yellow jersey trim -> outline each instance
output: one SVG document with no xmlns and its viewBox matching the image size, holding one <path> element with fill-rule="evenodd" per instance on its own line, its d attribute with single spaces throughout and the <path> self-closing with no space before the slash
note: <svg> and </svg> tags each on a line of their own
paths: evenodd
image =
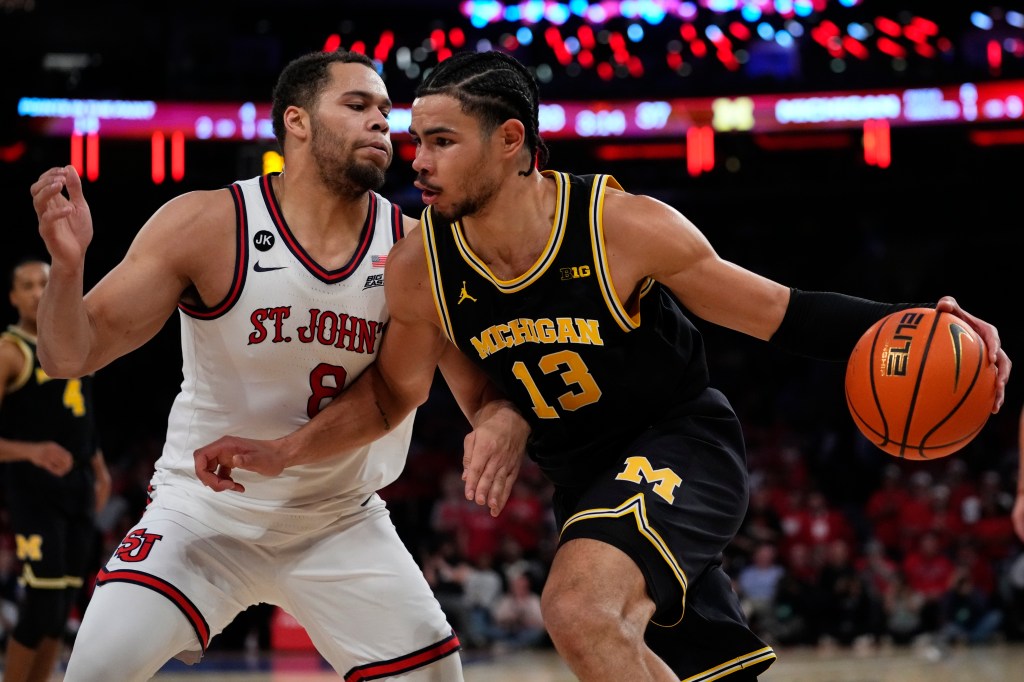
<svg viewBox="0 0 1024 682">
<path fill-rule="evenodd" d="M 712 682 L 743 669 L 777 658 L 776 654 L 770 646 L 762 648 L 735 658 L 712 668 L 684 679 L 680 682 Z"/>
<path fill-rule="evenodd" d="M 424 248 L 435 306 L 438 313 L 442 328 L 452 344 L 458 347 L 448 311 L 443 289 L 435 239 L 435 233 L 432 214 L 428 206 L 421 214 L 421 221 Z"/>
<path fill-rule="evenodd" d="M 12 392 L 19 389 L 24 386 L 32 375 L 33 364 L 32 360 L 33 354 L 31 349 L 22 336 L 14 331 L 15 327 L 12 325 L 9 330 L 0 334 L 0 338 L 4 339 L 15 345 L 23 354 L 25 362 L 15 378 L 7 388 Z"/>
<path fill-rule="evenodd" d="M 581 521 L 605 518 L 620 518 L 633 514 L 639 533 L 652 544 L 664 560 L 680 584 L 683 592 L 682 609 L 680 613 L 680 621 L 685 610 L 685 601 L 688 582 L 685 573 L 668 548 L 664 540 L 651 525 L 647 519 L 645 499 L 643 493 L 638 493 L 616 508 L 599 508 L 586 510 L 576 513 L 567 520 L 562 528 L 562 532 L 571 525 Z"/>
<path fill-rule="evenodd" d="M 495 275 L 479 256 L 473 252 L 464 234 L 461 222 L 455 222 L 452 227 L 456 245 L 464 261 L 482 277 L 492 282 L 501 293 L 515 293 L 527 287 L 545 273 L 555 259 L 565 235 L 569 200 L 570 184 L 564 174 L 552 171 L 542 171 L 542 175 L 552 177 L 556 183 L 556 202 L 553 222 L 547 243 L 533 266 L 521 275 L 511 280 L 502 280 Z"/>
</svg>

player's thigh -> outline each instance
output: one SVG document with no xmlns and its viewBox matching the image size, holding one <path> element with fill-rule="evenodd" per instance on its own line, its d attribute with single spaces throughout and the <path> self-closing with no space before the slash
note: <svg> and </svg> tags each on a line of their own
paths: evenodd
<svg viewBox="0 0 1024 682">
<path fill-rule="evenodd" d="M 190 517 L 152 505 L 127 535 L 97 576 L 96 595 L 102 595 L 108 587 L 120 584 L 132 585 L 156 594 L 171 607 L 178 620 L 188 625 L 195 639 L 189 650 L 198 653 L 204 652 L 211 638 L 232 622 L 238 613 L 261 600 L 261 590 L 273 582 L 272 558 L 267 551 L 249 542 L 241 541 L 213 531 Z M 113 601 L 126 612 L 133 611 L 133 603 L 124 590 L 116 590 L 105 597 L 106 601 Z M 147 635 L 126 629 L 128 645 Z"/>
<path fill-rule="evenodd" d="M 375 496 L 356 517 L 318 533 L 302 550 L 289 557 L 281 577 L 281 605 L 303 625 L 319 651 L 342 676 L 357 669 L 366 678 L 384 671 L 404 672 L 409 680 L 462 680 L 458 652 L 458 641 L 421 571 L 400 539 L 382 502 Z"/>
<path fill-rule="evenodd" d="M 78 631 L 64 678 L 64 682 L 131 682 L 148 680 L 169 660 L 183 651 L 196 648 L 196 636 L 190 624 L 173 603 L 160 594 L 141 586 L 124 583 L 111 583 L 95 590 Z"/>
</svg>

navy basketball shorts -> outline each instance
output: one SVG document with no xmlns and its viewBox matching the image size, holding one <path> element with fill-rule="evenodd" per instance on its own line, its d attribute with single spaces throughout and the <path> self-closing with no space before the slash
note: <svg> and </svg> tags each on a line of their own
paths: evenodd
<svg viewBox="0 0 1024 682">
<path fill-rule="evenodd" d="M 721 554 L 737 532 L 747 511 L 748 481 L 742 432 L 734 413 L 720 392 L 708 389 L 701 397 L 673 408 L 624 447 L 620 460 L 584 488 L 556 488 L 554 513 L 561 528 L 560 545 L 581 537 L 609 543 L 633 558 L 643 574 L 656 610 L 649 629 L 648 643 L 685 679 L 716 679 L 741 669 L 762 669 L 775 659 L 775 653 L 749 630 L 730 581 L 720 566 Z"/>
</svg>

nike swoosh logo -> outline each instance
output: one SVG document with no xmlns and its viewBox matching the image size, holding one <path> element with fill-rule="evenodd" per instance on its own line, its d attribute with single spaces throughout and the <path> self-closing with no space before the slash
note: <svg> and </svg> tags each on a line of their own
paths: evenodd
<svg viewBox="0 0 1024 682">
<path fill-rule="evenodd" d="M 267 267 L 261 266 L 257 260 L 252 269 L 256 272 L 265 272 L 277 270 L 286 268 L 286 266 L 275 266 Z"/>
<path fill-rule="evenodd" d="M 956 370 L 955 374 L 954 391 L 957 388 L 960 376 L 963 351 L 962 344 L 962 340 L 965 336 L 968 341 L 974 342 L 970 333 L 960 325 L 952 322 L 949 326 L 949 330 L 952 340 L 955 365 Z"/>
</svg>

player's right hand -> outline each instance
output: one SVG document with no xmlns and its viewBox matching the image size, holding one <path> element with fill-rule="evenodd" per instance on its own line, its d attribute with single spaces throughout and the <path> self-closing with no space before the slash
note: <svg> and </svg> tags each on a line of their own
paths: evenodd
<svg viewBox="0 0 1024 682">
<path fill-rule="evenodd" d="M 267 476 L 278 476 L 284 468 L 284 457 L 274 446 L 275 441 L 267 441 L 243 438 L 235 436 L 224 436 L 194 451 L 195 472 L 201 482 L 216 491 L 232 490 L 244 493 L 244 486 L 233 479 L 231 474 L 234 469 L 243 469 Z"/>
<path fill-rule="evenodd" d="M 39 224 L 39 232 L 50 254 L 53 265 L 77 266 L 84 262 L 85 252 L 93 236 L 93 226 L 90 210 L 84 198 L 81 180 L 75 168 L 71 165 L 48 169 L 31 187 L 31 193 Z M 67 197 L 62 193 L 66 187 Z"/>
<path fill-rule="evenodd" d="M 59 477 L 66 475 L 72 469 L 74 462 L 73 457 L 69 451 L 53 441 L 46 441 L 32 444 L 29 459 L 32 464 L 47 471 L 53 475 Z"/>
</svg>

